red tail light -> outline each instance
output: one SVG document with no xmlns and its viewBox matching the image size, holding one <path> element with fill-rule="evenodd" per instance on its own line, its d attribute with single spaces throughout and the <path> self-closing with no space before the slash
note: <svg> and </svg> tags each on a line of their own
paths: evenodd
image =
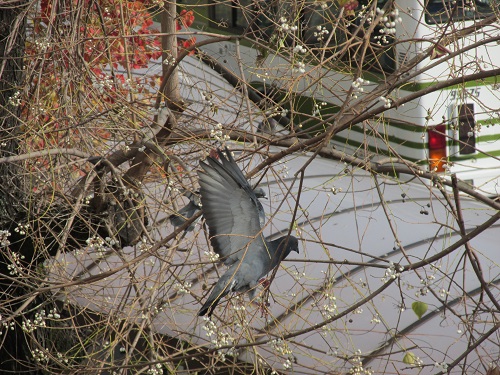
<svg viewBox="0 0 500 375">
<path fill-rule="evenodd" d="M 438 125 L 428 129 L 428 137 L 429 159 L 429 167 L 431 171 L 444 172 L 444 167 L 443 167 L 446 162 L 447 155 L 446 148 L 447 144 L 446 129 L 446 125 Z"/>
</svg>

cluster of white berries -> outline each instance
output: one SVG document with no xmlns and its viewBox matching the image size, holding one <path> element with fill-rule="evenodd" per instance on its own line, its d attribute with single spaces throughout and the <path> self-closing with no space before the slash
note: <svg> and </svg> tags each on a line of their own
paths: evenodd
<svg viewBox="0 0 500 375">
<path fill-rule="evenodd" d="M 174 284 L 174 288 L 178 293 L 183 294 L 189 294 L 190 292 L 190 288 L 192 287 L 192 283 L 188 282 L 178 283 L 178 282 Z"/>
<path fill-rule="evenodd" d="M 232 309 L 235 311 L 245 311 L 246 309 L 246 305 L 243 300 L 240 296 L 235 296 L 235 297 L 231 299 Z M 259 296 L 256 300 L 260 299 L 260 297 Z"/>
<path fill-rule="evenodd" d="M 152 245 L 148 243 L 149 242 L 145 239 L 143 239 L 143 240 L 139 242 L 136 246 L 136 247 L 139 251 L 141 253 L 147 252 L 151 249 Z"/>
<path fill-rule="evenodd" d="M 179 189 L 178 188 L 174 186 L 174 182 L 171 179 L 166 185 L 166 190 L 168 191 L 172 191 L 174 193 L 178 193 L 179 191 Z"/>
<path fill-rule="evenodd" d="M 305 73 L 305 64 L 303 62 L 299 61 L 294 64 L 294 68 L 292 70 L 293 72 L 304 73 Z"/>
<path fill-rule="evenodd" d="M 427 294 L 429 290 L 429 288 L 432 284 L 436 278 L 436 276 L 432 274 L 428 274 L 425 279 L 421 279 L 419 285 L 413 285 L 406 281 L 402 281 L 402 285 L 405 286 L 408 291 L 417 289 L 414 296 L 418 298 Z M 438 265 L 430 265 L 431 269 L 435 274 L 439 270 L 440 266 Z M 450 294 L 444 289 L 440 289 L 439 292 L 442 298 Z M 404 309 L 404 307 L 401 308 Z"/>
<path fill-rule="evenodd" d="M 205 332 L 208 337 L 210 337 L 215 334 L 216 330 L 217 332 L 217 327 L 213 321 L 212 321 L 208 318 L 204 317 L 205 324 L 204 325 L 202 328 Z"/>
<path fill-rule="evenodd" d="M 203 91 L 201 95 L 202 95 L 203 99 L 208 105 L 210 108 L 211 112 L 215 113 L 213 114 L 217 113 L 218 109 L 218 106 L 213 102 L 214 97 L 212 93 Z"/>
<path fill-rule="evenodd" d="M 272 349 L 280 355 L 285 356 L 286 360 L 283 362 L 283 368 L 286 370 L 291 369 L 293 366 L 293 362 L 292 362 L 294 359 L 292 351 L 284 340 L 280 339 L 274 339 L 270 341 L 270 345 Z"/>
<path fill-rule="evenodd" d="M 46 319 L 59 319 L 60 316 L 55 309 L 49 310 L 49 314 L 46 314 L 45 310 L 41 310 L 40 312 L 35 313 L 35 316 L 33 322 L 29 319 L 24 320 L 22 323 L 22 330 L 25 332 L 30 333 L 40 327 L 46 327 Z"/>
<path fill-rule="evenodd" d="M 325 293 L 325 299 L 326 301 L 324 305 L 323 303 L 323 308 L 321 312 L 323 316 L 327 319 L 331 319 L 335 314 L 337 311 L 336 298 L 333 294 Z"/>
<path fill-rule="evenodd" d="M 211 262 L 217 262 L 219 259 L 219 254 L 215 253 L 214 251 L 210 250 L 211 251 L 206 251 L 205 250 L 204 255 L 208 257 Z"/>
<path fill-rule="evenodd" d="M 384 277 L 381 279 L 383 283 L 385 283 L 390 280 L 393 279 L 399 278 L 401 276 L 401 272 L 405 269 L 401 266 L 397 266 L 392 262 L 391 261 L 389 267 L 388 267 L 385 272 Z"/>
<path fill-rule="evenodd" d="M 389 39 L 387 39 L 387 36 L 394 35 L 396 32 L 396 24 L 403 22 L 403 21 L 399 15 L 399 9 L 395 9 L 391 12 L 384 14 L 383 10 L 377 7 L 376 12 L 377 16 L 381 17 L 381 25 L 383 27 L 379 29 L 380 35 L 375 35 L 374 38 L 379 45 L 389 43 Z M 371 12 L 367 16 L 366 21 L 370 24 L 373 20 L 374 14 Z"/>
<path fill-rule="evenodd" d="M 51 45 L 51 44 L 48 38 L 40 38 L 35 41 L 35 47 L 40 51 L 44 51 L 48 49 Z"/>
<path fill-rule="evenodd" d="M 305 277 L 305 272 L 300 272 L 296 270 L 292 270 L 294 271 L 291 271 L 291 273 L 293 277 L 296 281 L 301 281 L 299 280 L 303 277 Z"/>
<path fill-rule="evenodd" d="M 356 308 L 352 313 L 352 314 L 359 315 L 363 314 L 364 310 L 360 307 Z"/>
<path fill-rule="evenodd" d="M 62 361 L 67 364 L 68 362 L 69 364 L 69 359 L 64 357 L 64 355 L 62 353 L 58 352 L 56 354 L 58 359 L 61 361 Z"/>
<path fill-rule="evenodd" d="M 420 357 L 416 356 L 413 357 L 414 362 L 414 366 L 417 367 L 422 367 L 424 363 L 423 364 L 423 360 Z"/>
<path fill-rule="evenodd" d="M 31 351 L 33 358 L 36 362 L 48 362 L 49 360 L 49 356 L 45 353 L 48 352 L 48 348 L 43 351 L 36 348 L 35 349 Z"/>
<path fill-rule="evenodd" d="M 159 363 L 155 365 L 150 367 L 146 372 L 146 374 L 151 375 L 156 375 L 163 374 L 162 365 Z"/>
<path fill-rule="evenodd" d="M 360 77 L 358 77 L 351 83 L 351 87 L 356 91 L 362 92 L 365 91 L 363 87 L 363 85 L 365 85 L 370 82 Z"/>
<path fill-rule="evenodd" d="M 156 375 L 163 374 L 163 371 L 161 367 L 162 367 L 161 363 L 157 363 L 156 365 L 149 367 L 148 371 L 146 371 L 146 374 L 151 375 Z"/>
<path fill-rule="evenodd" d="M 102 91 L 105 89 L 112 89 L 113 85 L 113 80 L 111 77 L 107 76 L 103 78 L 98 82 L 94 83 L 94 87 L 99 90 Z"/>
<path fill-rule="evenodd" d="M 439 290 L 440 297 L 443 298 L 444 298 L 450 295 L 450 292 L 443 288 Z"/>
<path fill-rule="evenodd" d="M 219 331 L 215 323 L 205 316 L 203 319 L 205 323 L 202 328 L 207 336 L 211 338 L 211 343 L 217 348 L 224 346 L 230 345 L 234 340 L 230 335 L 230 334 L 225 332 Z M 211 337 L 214 336 L 214 338 Z"/>
<path fill-rule="evenodd" d="M 7 266 L 8 270 L 9 270 L 9 274 L 13 276 L 19 274 L 22 268 L 22 266 L 21 261 L 25 259 L 25 256 L 14 252 L 10 252 L 11 257 L 11 261 L 12 263 Z"/>
<path fill-rule="evenodd" d="M 341 188 L 333 187 L 330 189 L 333 194 L 335 195 L 342 192 L 344 190 Z"/>
<path fill-rule="evenodd" d="M 12 319 L 9 323 L 5 321 L 3 321 L 2 316 L 1 314 L 0 317 L 1 326 L 6 329 L 14 330 L 15 328 L 15 323 Z M 3 333 L 2 330 L 1 332 L 0 330 L 0 337 Z"/>
<path fill-rule="evenodd" d="M 270 119 L 276 116 L 282 116 L 284 117 L 288 115 L 289 110 L 280 106 L 273 106 L 265 111 L 264 114 L 270 124 L 270 126 L 274 119 Z"/>
<path fill-rule="evenodd" d="M 364 88 L 362 86 L 369 83 L 369 81 L 362 79 L 364 78 L 358 77 L 357 79 L 352 82 L 351 86 L 353 89 L 353 96 L 356 97 L 356 95 L 354 94 L 364 92 Z"/>
<path fill-rule="evenodd" d="M 18 226 L 13 230 L 17 233 L 22 234 L 20 235 L 25 235 L 27 230 L 29 229 L 29 224 L 18 224 Z"/>
<path fill-rule="evenodd" d="M 289 174 L 289 169 L 287 165 L 283 162 L 280 164 L 276 164 L 275 171 L 278 174 L 284 179 L 288 178 Z"/>
<path fill-rule="evenodd" d="M 321 102 L 319 103 L 314 103 L 313 109 L 312 112 L 312 116 L 316 116 L 320 115 L 322 107 L 327 105 L 327 103 L 325 102 Z"/>
<path fill-rule="evenodd" d="M 353 375 L 371 375 L 374 373 L 372 369 L 363 367 L 363 363 L 361 359 L 360 355 L 357 355 L 352 358 L 350 362 L 354 365 L 350 368 L 348 374 Z M 361 355 L 361 350 L 358 349 L 357 353 Z"/>
<path fill-rule="evenodd" d="M 105 242 L 102 238 L 96 235 L 86 240 L 87 247 L 91 250 L 95 251 L 97 253 L 98 257 L 102 257 L 104 256 L 106 251 Z"/>
<path fill-rule="evenodd" d="M 446 371 L 448 368 L 448 364 L 444 362 L 438 363 L 440 362 L 436 362 L 434 365 L 436 368 L 441 369 Z"/>
<path fill-rule="evenodd" d="M 280 20 L 279 30 L 285 32 L 294 32 L 298 29 L 296 25 L 292 25 L 292 26 L 289 25 L 287 20 L 286 17 L 281 17 Z"/>
<path fill-rule="evenodd" d="M 293 52 L 295 53 L 299 53 L 303 54 L 307 52 L 307 49 L 303 46 L 299 44 L 297 45 L 293 48 Z"/>
<path fill-rule="evenodd" d="M 14 107 L 17 107 L 21 105 L 20 93 L 21 92 L 17 91 L 12 95 L 14 96 L 10 97 L 9 96 L 8 103 Z"/>
<path fill-rule="evenodd" d="M 370 322 L 373 324 L 377 324 L 381 322 L 379 315 L 380 314 L 375 313 L 372 318 Z"/>
<path fill-rule="evenodd" d="M 384 97 L 385 96 L 380 96 L 379 99 L 381 101 L 384 103 L 384 108 L 391 108 L 393 103 L 392 104 L 392 99 Z"/>
<path fill-rule="evenodd" d="M 432 281 L 436 278 L 435 277 L 434 275 L 428 275 L 426 279 L 422 279 L 420 280 L 420 284 L 422 285 L 415 294 L 416 297 L 425 296 L 429 291 L 430 281 Z"/>
<path fill-rule="evenodd" d="M 213 99 L 213 94 L 209 92 L 203 91 L 201 94 L 203 98 L 203 100 L 211 104 Z"/>
<path fill-rule="evenodd" d="M 6 247 L 10 245 L 10 240 L 9 242 L 8 238 L 11 234 L 9 231 L 5 230 L 0 230 L 0 247 Z"/>
<path fill-rule="evenodd" d="M 165 57 L 163 61 L 163 65 L 171 66 L 175 66 L 176 62 L 176 58 L 168 51 L 167 50 Z"/>
<path fill-rule="evenodd" d="M 213 130 L 212 128 L 209 135 L 217 141 L 223 143 L 231 138 L 226 134 L 223 134 L 222 127 L 223 129 L 223 127 L 221 123 L 218 123 Z"/>
<path fill-rule="evenodd" d="M 329 33 L 329 32 L 326 27 L 319 25 L 317 26 L 316 27 L 317 32 L 316 30 L 313 34 L 315 38 L 316 36 L 317 41 L 320 42 L 324 40 L 325 38 Z"/>
</svg>

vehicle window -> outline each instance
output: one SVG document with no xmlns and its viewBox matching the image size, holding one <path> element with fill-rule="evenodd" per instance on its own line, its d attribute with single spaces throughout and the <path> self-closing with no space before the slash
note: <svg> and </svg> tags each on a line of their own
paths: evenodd
<svg viewBox="0 0 500 375">
<path fill-rule="evenodd" d="M 382 42 L 375 37 L 380 35 L 381 26 L 375 28 L 369 39 L 370 43 L 365 45 L 365 26 L 360 24 L 359 10 L 364 6 L 371 6 L 373 1 L 361 1 L 354 11 L 354 15 L 341 17 L 341 9 L 336 1 L 325 2 L 320 5 L 316 2 L 308 5 L 304 11 L 303 17 L 302 38 L 305 44 L 311 48 L 316 49 L 327 56 L 344 48 L 346 42 L 350 43 L 353 47 L 346 50 L 339 58 L 353 68 L 361 64 L 363 69 L 378 72 L 393 72 L 395 68 L 394 50 L 393 45 L 394 39 L 392 35 L 387 35 Z M 386 0 L 376 2 L 377 7 L 381 9 L 387 1 Z M 349 41 L 352 37 L 355 41 Z"/>
<path fill-rule="evenodd" d="M 426 12 L 425 16 L 426 22 L 430 24 L 443 23 L 447 22 L 451 19 L 456 21 L 459 20 L 467 20 L 480 19 L 492 15 L 495 11 L 498 12 L 499 0 L 426 0 Z"/>
<path fill-rule="evenodd" d="M 250 0 L 241 0 L 237 2 L 233 1 L 226 2 L 210 1 L 209 13 L 210 23 L 211 26 L 223 29 L 237 30 L 244 30 L 249 25 L 249 16 L 247 12 L 251 2 Z"/>
</svg>

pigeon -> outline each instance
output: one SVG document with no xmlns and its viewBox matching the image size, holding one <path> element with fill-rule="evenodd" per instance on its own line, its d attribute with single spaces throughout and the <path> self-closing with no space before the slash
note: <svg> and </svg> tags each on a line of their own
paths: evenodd
<svg viewBox="0 0 500 375">
<path fill-rule="evenodd" d="M 264 210 L 256 195 L 231 155 L 230 151 L 226 147 L 225 152 L 217 150 L 220 161 L 210 157 L 200 163 L 201 169 L 199 173 L 200 192 L 204 216 L 209 229 L 209 238 L 214 251 L 220 256 L 220 260 L 230 268 L 220 278 L 212 290 L 208 298 L 199 311 L 198 316 L 212 315 L 214 309 L 222 298 L 230 292 L 249 292 L 250 299 L 254 301 L 256 288 L 261 279 L 280 264 L 292 251 L 299 253 L 298 240 L 292 236 L 284 236 L 272 241 L 266 241 L 263 236 L 262 229 L 265 219 Z"/>
<path fill-rule="evenodd" d="M 195 215 L 196 213 L 202 209 L 202 207 L 199 195 L 199 190 L 194 192 L 186 191 L 182 194 L 189 199 L 189 203 L 177 212 L 169 216 L 169 220 L 174 227 L 178 227 L 182 226 L 185 222 Z M 258 187 L 253 190 L 258 199 L 259 198 L 267 199 L 266 192 L 262 188 Z M 200 216 L 197 220 L 193 221 L 184 231 L 186 233 L 192 231 L 195 227 L 196 223 L 200 220 L 202 216 Z M 265 218 L 264 216 L 262 219 L 262 225 L 264 224 Z"/>
<path fill-rule="evenodd" d="M 177 212 L 169 216 L 169 220 L 174 227 L 178 227 L 182 226 L 185 222 L 195 215 L 201 208 L 201 203 L 198 190 L 195 192 L 185 191 L 183 195 L 189 199 L 189 203 Z M 199 220 L 201 217 L 194 221 L 185 229 L 185 233 L 193 230 L 196 224 Z"/>
</svg>

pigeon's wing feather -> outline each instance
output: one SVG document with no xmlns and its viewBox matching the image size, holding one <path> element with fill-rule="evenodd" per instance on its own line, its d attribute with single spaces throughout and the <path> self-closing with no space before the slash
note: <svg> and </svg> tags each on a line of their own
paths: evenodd
<svg viewBox="0 0 500 375">
<path fill-rule="evenodd" d="M 242 174 L 239 170 L 240 177 L 237 172 L 237 165 L 222 164 L 211 158 L 207 158 L 207 163 L 200 162 L 203 171 L 199 172 L 203 213 L 209 228 L 210 239 L 215 252 L 219 254 L 226 264 L 230 264 L 242 258 L 250 246 L 255 249 L 259 248 L 262 243 L 262 238 L 253 241 L 261 230 L 259 208 L 262 207 L 246 179 L 241 179 Z"/>
<path fill-rule="evenodd" d="M 250 192 L 250 196 L 254 201 L 257 208 L 259 214 L 260 222 L 261 227 L 264 226 L 265 220 L 265 213 L 262 205 L 257 198 L 267 198 L 265 191 L 261 188 L 252 189 L 246 178 L 232 156 L 231 152 L 225 147 L 225 154 L 220 150 L 218 150 L 218 154 L 224 168 L 234 177 L 238 184 Z"/>
</svg>

